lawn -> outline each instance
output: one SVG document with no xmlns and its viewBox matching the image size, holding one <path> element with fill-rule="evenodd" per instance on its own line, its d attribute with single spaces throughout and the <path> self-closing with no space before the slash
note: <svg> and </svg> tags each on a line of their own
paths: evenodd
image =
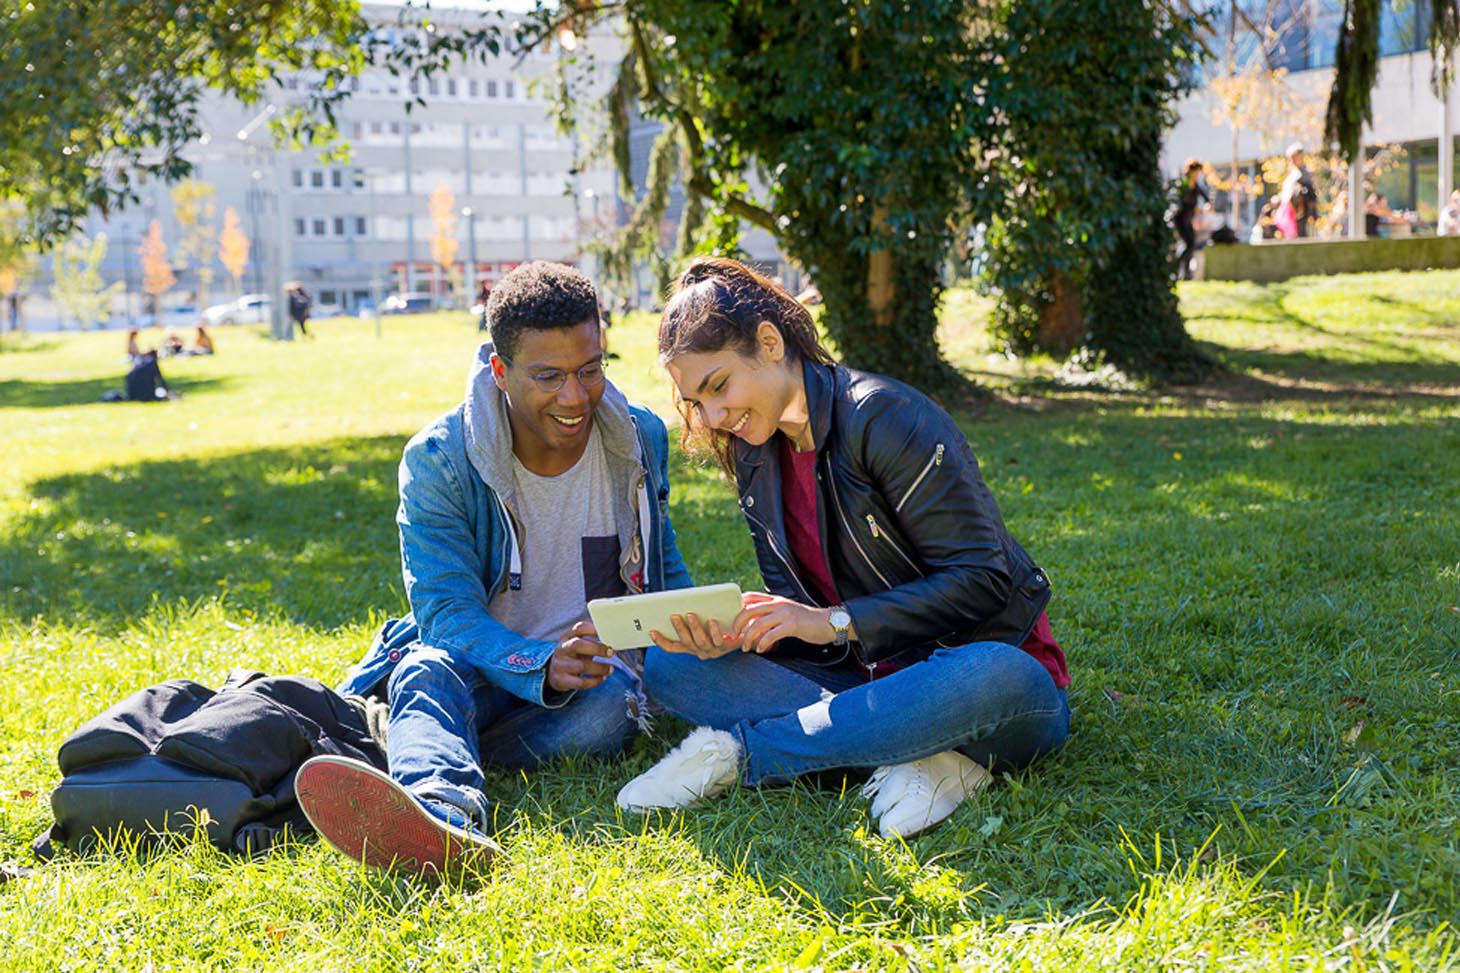
<svg viewBox="0 0 1460 973">
<path fill-rule="evenodd" d="M 308 840 L 249 862 L 192 841 L 160 854 L 122 851 L 31 868 L 29 841 L 48 824 L 57 746 L 77 724 L 134 689 L 180 675 L 216 685 L 237 664 L 337 681 L 384 617 L 403 610 L 394 524 L 396 460 L 408 435 L 459 400 L 478 333 L 465 315 L 317 323 L 318 339 L 279 345 L 245 328 L 221 331 L 218 357 L 162 362 L 181 400 L 150 406 L 96 402 L 122 379 L 121 334 L 41 335 L 0 340 L 0 659 L 0 941 L 6 970 L 789 969 L 1460 970 L 1460 272 L 1302 279 L 1281 285 L 1190 283 L 1181 292 L 1191 329 L 1225 370 L 1204 386 L 1159 393 L 1065 387 L 1049 362 L 1019 363 L 988 353 L 980 298 L 956 291 L 946 301 L 944 347 L 992 395 L 960 418 L 1012 529 L 1055 581 L 1052 623 L 1072 662 L 1074 733 L 1067 747 L 1029 772 L 1003 778 L 938 829 L 908 844 L 878 838 L 852 780 L 736 794 L 683 814 L 624 818 L 612 804 L 618 785 L 660 757 L 684 729 L 665 719 L 621 761 L 567 763 L 530 776 L 491 775 L 508 857 L 492 872 L 439 888 L 368 872 Z M 728 487 L 707 467 L 675 459 L 672 514 L 696 580 L 755 582 L 753 558 Z M 652 320 L 641 314 L 614 328 L 613 380 L 667 417 L 673 413 L 652 356 Z"/>
</svg>

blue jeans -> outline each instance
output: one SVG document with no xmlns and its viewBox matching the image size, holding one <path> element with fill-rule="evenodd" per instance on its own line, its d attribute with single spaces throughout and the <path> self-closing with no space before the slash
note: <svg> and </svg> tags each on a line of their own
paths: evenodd
<svg viewBox="0 0 1460 973">
<path fill-rule="evenodd" d="M 781 660 L 736 652 L 711 661 L 650 648 L 645 660 L 645 684 L 649 695 L 682 720 L 731 732 L 743 746 L 746 758 L 742 781 L 748 785 L 783 783 L 807 773 L 838 768 L 868 768 L 908 762 L 955 748 L 992 771 L 1016 769 L 1065 743 L 1071 719 L 1066 695 L 1039 662 L 1022 650 L 1006 644 L 987 642 L 940 649 L 924 660 L 869 683 L 859 666 L 820 667 L 798 659 Z"/>
<path fill-rule="evenodd" d="M 485 762 L 510 769 L 529 769 L 563 754 L 610 755 L 622 752 L 637 730 L 637 694 L 632 680 L 617 668 L 594 689 L 577 691 L 564 705 L 552 709 L 527 702 L 488 681 L 477 669 L 437 648 L 415 645 L 395 667 L 388 682 L 389 717 L 387 751 L 389 769 L 394 778 L 417 797 L 427 801 L 443 802 L 463 811 L 481 828 L 491 824 L 482 766 Z"/>
</svg>

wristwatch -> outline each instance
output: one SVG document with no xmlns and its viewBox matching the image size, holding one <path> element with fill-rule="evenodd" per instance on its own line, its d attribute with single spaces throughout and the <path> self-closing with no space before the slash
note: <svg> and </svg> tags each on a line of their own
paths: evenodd
<svg viewBox="0 0 1460 973">
<path fill-rule="evenodd" d="M 837 646 L 844 646 L 848 643 L 852 621 L 851 617 L 843 605 L 837 605 L 831 609 L 828 620 L 833 628 L 833 644 Z"/>
</svg>

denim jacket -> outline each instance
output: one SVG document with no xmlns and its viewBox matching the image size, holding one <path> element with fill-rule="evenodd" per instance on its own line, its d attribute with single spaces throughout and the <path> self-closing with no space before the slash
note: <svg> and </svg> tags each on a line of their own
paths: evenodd
<svg viewBox="0 0 1460 973">
<path fill-rule="evenodd" d="M 557 643 L 527 638 L 497 622 L 486 610 L 491 597 L 520 578 L 519 519 L 514 512 L 511 440 L 505 398 L 492 380 L 488 364 L 492 346 L 482 344 L 469 381 L 466 401 L 422 430 L 407 443 L 399 473 L 399 526 L 403 577 L 412 615 L 384 623 L 363 660 L 350 671 L 339 692 L 366 695 L 386 679 L 396 663 L 417 644 L 428 644 L 469 662 L 494 684 L 535 705 L 559 706 L 569 698 L 546 687 L 546 669 Z M 649 410 L 629 403 L 620 391 L 609 382 L 595 413 L 617 499 L 615 518 L 620 534 L 620 573 L 630 593 L 688 587 L 693 583 L 680 555 L 668 513 L 667 434 L 664 423 Z"/>
</svg>

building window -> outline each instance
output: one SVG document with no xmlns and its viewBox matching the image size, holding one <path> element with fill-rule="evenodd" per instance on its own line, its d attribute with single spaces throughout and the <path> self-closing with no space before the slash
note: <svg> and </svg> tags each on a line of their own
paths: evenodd
<svg viewBox="0 0 1460 973">
<path fill-rule="evenodd" d="M 343 172 L 339 169 L 331 169 L 331 184 L 334 189 L 343 189 Z"/>
<path fill-rule="evenodd" d="M 504 98 L 509 101 L 515 99 L 515 86 L 513 80 L 508 80 L 504 82 Z"/>
<path fill-rule="evenodd" d="M 296 188 L 302 188 L 303 184 L 303 174 L 301 170 L 296 168 L 292 170 L 291 177 L 292 186 Z"/>
<path fill-rule="evenodd" d="M 389 125 L 389 130 L 391 135 L 401 135 L 401 128 L 399 122 L 391 122 Z"/>
<path fill-rule="evenodd" d="M 326 221 L 322 218 L 317 218 L 312 221 L 313 236 L 323 238 L 326 234 Z"/>
<path fill-rule="evenodd" d="M 458 93 L 458 84 L 456 80 L 449 79 L 447 82 L 447 95 L 450 97 L 457 97 Z"/>
<path fill-rule="evenodd" d="M 360 190 L 366 188 L 366 179 L 364 170 L 358 168 L 353 170 L 352 178 L 353 189 Z"/>
<path fill-rule="evenodd" d="M 294 218 L 294 226 L 295 236 L 301 238 L 305 236 L 306 232 L 306 224 L 304 219 L 300 218 Z"/>
<path fill-rule="evenodd" d="M 420 95 L 419 83 L 416 79 L 409 82 L 409 90 L 411 95 L 416 96 Z"/>
<path fill-rule="evenodd" d="M 324 187 L 324 174 L 322 170 L 312 170 L 310 174 L 310 183 L 311 187 L 316 189 Z"/>
<path fill-rule="evenodd" d="M 360 140 L 363 139 L 364 133 L 364 128 L 362 123 L 358 122 L 353 122 L 351 125 L 351 137 L 356 140 Z"/>
<path fill-rule="evenodd" d="M 469 97 L 474 98 L 478 98 L 480 95 L 480 83 L 476 80 L 471 80 L 468 87 Z"/>
<path fill-rule="evenodd" d="M 335 217 L 333 220 L 333 232 L 335 237 L 342 238 L 345 236 L 345 219 L 342 217 Z"/>
<path fill-rule="evenodd" d="M 367 222 L 365 217 L 361 216 L 354 217 L 355 233 L 357 237 L 363 237 L 367 235 Z"/>
<path fill-rule="evenodd" d="M 384 125 L 380 122 L 370 122 L 370 131 L 372 135 L 381 135 L 384 130 Z"/>
<path fill-rule="evenodd" d="M 430 95 L 434 97 L 439 95 L 440 91 L 439 82 L 433 79 L 428 82 L 428 90 Z"/>
<path fill-rule="evenodd" d="M 322 304 L 333 304 L 337 302 L 338 293 L 334 290 L 321 290 L 319 293 L 319 299 Z"/>
<path fill-rule="evenodd" d="M 498 83 L 494 80 L 490 80 L 486 82 L 486 97 L 489 99 L 496 99 L 498 95 Z"/>
</svg>

